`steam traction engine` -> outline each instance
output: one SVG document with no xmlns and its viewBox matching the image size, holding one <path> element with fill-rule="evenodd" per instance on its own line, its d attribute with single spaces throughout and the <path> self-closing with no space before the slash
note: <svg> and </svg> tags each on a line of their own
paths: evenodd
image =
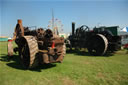
<svg viewBox="0 0 128 85">
<path fill-rule="evenodd" d="M 62 62 L 66 51 L 65 49 L 64 38 L 62 37 L 57 36 L 59 35 L 53 34 L 52 30 L 48 29 L 44 30 L 43 28 L 39 28 L 34 30 L 30 30 L 29 27 L 23 27 L 22 24 L 22 20 L 18 20 L 18 22 L 15 29 L 14 36 L 12 40 L 12 41 L 15 40 L 15 42 L 18 46 L 18 48 L 15 48 L 14 51 L 18 51 L 21 62 L 24 68 L 33 68 L 37 66 L 39 65 L 37 64 L 51 63 L 58 62 Z M 9 49 L 11 48 L 9 47 L 8 47 Z M 10 52 L 9 54 L 11 54 Z"/>
<path fill-rule="evenodd" d="M 89 53 L 92 55 L 103 55 L 107 53 L 107 52 L 110 53 L 114 52 L 115 51 L 120 49 L 121 47 L 121 39 L 117 32 L 118 26 L 106 27 L 93 28 L 93 30 L 90 30 L 90 28 L 88 26 L 84 25 L 80 27 L 75 30 L 75 23 L 72 23 L 72 35 L 69 36 L 70 44 L 71 42 L 71 47 L 78 48 L 87 48 Z"/>
</svg>

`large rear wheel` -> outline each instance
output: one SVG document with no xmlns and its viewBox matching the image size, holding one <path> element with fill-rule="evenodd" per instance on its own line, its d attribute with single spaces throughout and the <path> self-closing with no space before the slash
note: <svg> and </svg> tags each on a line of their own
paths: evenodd
<svg viewBox="0 0 128 85">
<path fill-rule="evenodd" d="M 39 62 L 38 61 L 38 57 L 36 55 L 38 51 L 38 47 L 37 40 L 32 36 L 23 36 L 25 37 L 21 37 L 20 41 L 21 43 L 21 47 L 20 45 L 19 50 L 20 54 L 19 52 L 20 56 L 21 62 L 23 66 L 25 69 L 32 68 L 36 67 L 37 66 Z"/>
<path fill-rule="evenodd" d="M 105 54 L 107 50 L 108 46 L 108 42 L 107 38 L 103 35 L 102 34 L 98 34 L 96 35 L 91 37 L 88 43 L 88 47 L 87 48 L 90 54 L 93 55 L 97 55 L 98 56 L 99 55 L 100 56 Z"/>
</svg>

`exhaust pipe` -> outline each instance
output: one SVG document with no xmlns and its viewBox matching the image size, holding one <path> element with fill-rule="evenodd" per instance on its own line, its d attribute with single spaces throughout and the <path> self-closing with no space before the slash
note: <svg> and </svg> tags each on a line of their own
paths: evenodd
<svg viewBox="0 0 128 85">
<path fill-rule="evenodd" d="M 75 22 L 72 22 L 72 35 L 76 34 L 75 33 Z"/>
</svg>

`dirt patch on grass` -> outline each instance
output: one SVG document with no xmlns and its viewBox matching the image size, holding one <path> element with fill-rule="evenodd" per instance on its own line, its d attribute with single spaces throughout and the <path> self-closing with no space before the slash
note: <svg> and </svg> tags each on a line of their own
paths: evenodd
<svg viewBox="0 0 128 85">
<path fill-rule="evenodd" d="M 97 77 L 100 78 L 105 78 L 104 74 L 100 72 L 98 72 Z"/>
<path fill-rule="evenodd" d="M 91 64 L 91 62 L 85 61 L 84 64 Z"/>
<path fill-rule="evenodd" d="M 85 64 L 90 65 L 95 64 L 93 62 L 85 60 L 86 61 L 82 61 L 81 64 Z"/>
<path fill-rule="evenodd" d="M 61 80 L 63 84 L 64 85 L 76 85 L 75 82 L 68 77 L 64 77 L 66 78 L 62 78 Z"/>
<path fill-rule="evenodd" d="M 117 75 L 117 79 L 116 77 L 117 81 L 123 80 L 122 79 L 119 73 Z"/>
</svg>

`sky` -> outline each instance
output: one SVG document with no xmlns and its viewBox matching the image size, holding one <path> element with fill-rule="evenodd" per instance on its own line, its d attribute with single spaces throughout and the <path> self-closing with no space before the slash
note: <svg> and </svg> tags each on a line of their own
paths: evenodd
<svg viewBox="0 0 128 85">
<path fill-rule="evenodd" d="M 65 33 L 71 33 L 71 23 L 74 22 L 76 23 L 76 27 L 78 27 L 82 25 L 86 25 L 92 28 L 96 26 L 120 26 L 120 28 L 122 28 L 128 26 L 128 0 L 0 0 L 0 36 L 7 36 L 12 37 L 13 35 L 14 29 L 17 23 L 17 19 L 22 19 L 23 25 L 24 26 L 29 26 L 27 27 L 33 26 L 47 28 L 48 25 L 50 20 L 52 19 L 52 8 L 54 11 L 54 17 L 60 20 L 63 25 L 64 34 Z"/>
</svg>

